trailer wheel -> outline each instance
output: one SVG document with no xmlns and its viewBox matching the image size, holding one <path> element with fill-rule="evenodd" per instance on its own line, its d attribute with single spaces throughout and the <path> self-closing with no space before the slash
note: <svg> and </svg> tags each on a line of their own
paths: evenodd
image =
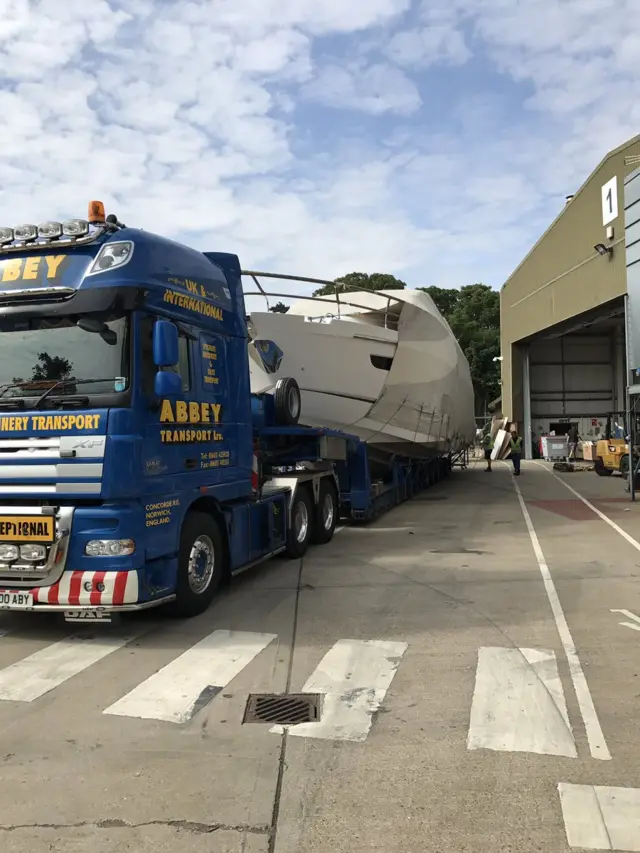
<svg viewBox="0 0 640 853">
<path fill-rule="evenodd" d="M 293 426 L 298 423 L 301 413 L 301 395 L 299 387 L 295 379 L 291 377 L 279 379 L 275 387 L 274 396 L 274 403 L 276 420 L 278 424 Z"/>
<path fill-rule="evenodd" d="M 286 555 L 291 558 L 300 558 L 305 554 L 310 544 L 313 525 L 314 505 L 308 490 L 304 487 L 298 487 L 291 506 L 291 522 L 287 538 Z"/>
<path fill-rule="evenodd" d="M 315 544 L 327 544 L 333 537 L 338 519 L 339 511 L 337 493 L 334 484 L 327 479 L 321 481 L 318 498 L 318 502 L 315 508 L 312 536 L 312 542 Z"/>
<path fill-rule="evenodd" d="M 178 570 L 176 586 L 176 599 L 172 607 L 175 614 L 184 617 L 191 617 L 201 614 L 208 608 L 216 593 L 224 576 L 224 562 L 225 556 L 221 531 L 215 519 L 206 513 L 192 512 L 187 515 L 182 528 L 178 559 Z"/>
</svg>

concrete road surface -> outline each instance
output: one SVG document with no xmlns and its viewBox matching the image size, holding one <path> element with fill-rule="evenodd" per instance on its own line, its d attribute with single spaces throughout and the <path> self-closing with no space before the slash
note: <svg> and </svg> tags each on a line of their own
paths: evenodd
<svg viewBox="0 0 640 853">
<path fill-rule="evenodd" d="M 0 849 L 4 853 L 147 853 L 302 853 L 379 851 L 383 853 L 481 853 L 589 850 L 640 851 L 640 509 L 630 503 L 619 478 L 600 480 L 592 471 L 556 476 L 542 463 L 526 463 L 519 479 L 502 463 L 487 475 L 479 462 L 367 527 L 343 529 L 330 545 L 310 551 L 302 562 L 274 561 L 234 581 L 206 614 L 190 622 L 168 621 L 153 613 L 87 632 L 45 616 L 0 614 Z M 249 694 L 317 694 L 320 720 L 283 728 L 268 722 L 243 722 Z"/>
</svg>

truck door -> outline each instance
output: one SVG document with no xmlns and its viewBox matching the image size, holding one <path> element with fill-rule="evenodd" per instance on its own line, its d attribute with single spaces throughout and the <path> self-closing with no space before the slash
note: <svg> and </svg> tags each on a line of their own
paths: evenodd
<svg viewBox="0 0 640 853">
<path fill-rule="evenodd" d="M 206 332 L 194 326 L 180 325 L 180 359 L 177 370 L 182 380 L 182 394 L 179 400 L 156 401 L 154 397 L 155 368 L 152 353 L 153 327 L 157 318 L 147 314 L 140 319 L 140 354 L 142 365 L 142 390 L 149 413 L 143 451 L 147 485 L 146 492 L 199 490 L 203 486 L 215 487 L 215 496 L 220 502 L 245 495 L 250 485 L 251 461 L 246 452 L 250 452 L 250 419 L 243 416 L 239 425 L 238 397 L 243 404 L 240 408 L 248 407 L 245 383 L 235 393 L 230 383 L 229 362 L 234 347 L 247 347 L 242 339 L 229 339 L 226 335 Z M 238 454 L 240 441 L 245 450 Z"/>
</svg>

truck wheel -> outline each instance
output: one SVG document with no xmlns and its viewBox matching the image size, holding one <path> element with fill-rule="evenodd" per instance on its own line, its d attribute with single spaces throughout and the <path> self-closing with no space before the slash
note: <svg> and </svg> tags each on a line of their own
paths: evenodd
<svg viewBox="0 0 640 853">
<path fill-rule="evenodd" d="M 286 555 L 291 558 L 300 558 L 305 554 L 310 544 L 313 522 L 314 508 L 313 503 L 308 491 L 305 487 L 298 487 L 291 506 L 291 523 L 287 538 Z"/>
<path fill-rule="evenodd" d="M 324 544 L 329 542 L 333 537 L 338 518 L 339 512 L 338 500 L 336 490 L 333 483 L 326 479 L 321 482 L 319 491 L 318 502 L 315 508 L 312 536 L 312 542 L 315 544 Z"/>
<path fill-rule="evenodd" d="M 301 413 L 301 395 L 299 387 L 295 379 L 291 377 L 279 379 L 275 387 L 274 396 L 274 404 L 276 420 L 278 424 L 292 426 L 298 423 Z"/>
<path fill-rule="evenodd" d="M 178 570 L 176 588 L 176 599 L 172 608 L 177 616 L 192 617 L 200 614 L 208 608 L 218 589 L 224 575 L 224 550 L 222 537 L 218 523 L 210 515 L 200 512 L 193 512 L 187 515 L 182 528 L 178 560 Z"/>
</svg>

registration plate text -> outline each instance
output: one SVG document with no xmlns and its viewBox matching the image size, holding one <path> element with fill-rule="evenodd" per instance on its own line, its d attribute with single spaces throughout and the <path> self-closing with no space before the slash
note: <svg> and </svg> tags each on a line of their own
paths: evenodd
<svg viewBox="0 0 640 853">
<path fill-rule="evenodd" d="M 30 592 L 6 590 L 0 590 L 0 608 L 16 608 L 33 607 L 33 594 Z"/>
</svg>

